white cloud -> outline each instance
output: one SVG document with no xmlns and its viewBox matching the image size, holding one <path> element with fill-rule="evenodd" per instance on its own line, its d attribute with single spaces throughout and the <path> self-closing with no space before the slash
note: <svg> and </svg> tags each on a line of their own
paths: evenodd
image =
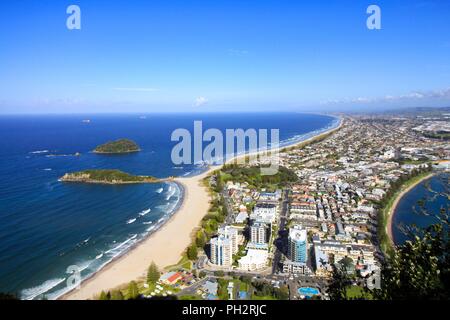
<svg viewBox="0 0 450 320">
<path fill-rule="evenodd" d="M 208 99 L 204 97 L 199 97 L 195 99 L 194 103 L 196 107 L 198 107 L 204 105 L 208 103 Z"/>
<path fill-rule="evenodd" d="M 393 95 L 387 95 L 383 97 L 362 97 L 354 98 L 332 99 L 321 101 L 321 104 L 326 105 L 334 104 L 369 103 L 380 103 L 384 102 L 405 101 L 409 101 L 414 100 L 416 101 L 425 99 L 440 98 L 450 99 L 450 87 L 442 90 L 429 91 L 425 92 L 414 91 L 407 94 L 395 96 Z"/>
</svg>

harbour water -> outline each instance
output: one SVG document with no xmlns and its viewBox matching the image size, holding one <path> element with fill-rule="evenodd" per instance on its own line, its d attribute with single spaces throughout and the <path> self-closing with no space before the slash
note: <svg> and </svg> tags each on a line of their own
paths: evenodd
<svg viewBox="0 0 450 320">
<path fill-rule="evenodd" d="M 435 224 L 440 222 L 438 218 L 440 210 L 449 206 L 449 200 L 445 194 L 445 192 L 448 196 L 450 173 L 440 173 L 420 183 L 402 197 L 395 210 L 393 218 L 393 239 L 395 244 L 403 244 L 406 240 L 411 239 L 412 235 L 407 232 L 408 226 L 416 226 L 420 228 L 424 228 L 430 225 Z"/>
</svg>

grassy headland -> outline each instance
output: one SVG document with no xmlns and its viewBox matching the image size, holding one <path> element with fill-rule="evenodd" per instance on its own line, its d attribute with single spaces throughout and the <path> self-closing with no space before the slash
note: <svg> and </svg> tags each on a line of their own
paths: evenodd
<svg viewBox="0 0 450 320">
<path fill-rule="evenodd" d="M 138 145 L 133 141 L 128 139 L 119 139 L 119 140 L 108 142 L 104 144 L 100 145 L 95 148 L 93 152 L 95 153 L 104 154 L 114 154 L 131 153 L 140 151 L 140 149 Z"/>
<path fill-rule="evenodd" d="M 126 173 L 119 170 L 85 170 L 81 171 L 72 173 L 67 173 L 62 177 L 59 180 L 63 182 L 95 183 L 100 184 L 124 184 L 147 183 L 155 183 L 163 181 L 151 176 L 137 176 Z"/>
</svg>

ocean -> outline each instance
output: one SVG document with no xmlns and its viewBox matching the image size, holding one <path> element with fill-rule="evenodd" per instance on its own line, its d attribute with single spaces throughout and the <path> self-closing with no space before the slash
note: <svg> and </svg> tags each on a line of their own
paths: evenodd
<svg viewBox="0 0 450 320">
<path fill-rule="evenodd" d="M 447 173 L 440 173 L 421 183 L 416 186 L 403 196 L 396 207 L 392 221 L 393 225 L 393 239 L 395 244 L 399 245 L 412 238 L 411 234 L 404 231 L 409 226 L 416 226 L 422 228 L 441 222 L 438 219 L 441 208 L 448 208 L 449 204 L 449 200 L 445 194 L 449 192 L 449 183 L 450 175 Z M 427 214 L 422 214 L 424 208 Z"/>
<path fill-rule="evenodd" d="M 94 185 L 62 183 L 57 180 L 63 173 L 87 169 L 118 169 L 134 174 L 161 177 L 194 175 L 206 169 L 201 164 L 185 165 L 174 165 L 171 160 L 171 151 L 176 142 L 170 141 L 171 133 L 178 128 L 185 128 L 192 131 L 194 120 L 203 120 L 203 129 L 216 128 L 223 132 L 228 128 L 280 129 L 281 146 L 305 139 L 338 124 L 337 119 L 332 116 L 294 113 L 255 113 L 251 114 L 194 114 L 50 115 L 0 116 L 0 292 L 14 293 L 23 299 L 54 299 L 66 292 L 71 266 L 76 266 L 84 280 L 111 261 L 124 253 L 157 229 L 175 213 L 183 198 L 183 190 L 176 183 L 165 183 L 138 185 Z M 137 142 L 143 151 L 137 153 L 122 155 L 99 155 L 91 152 L 97 145 L 120 138 L 128 138 Z"/>
</svg>

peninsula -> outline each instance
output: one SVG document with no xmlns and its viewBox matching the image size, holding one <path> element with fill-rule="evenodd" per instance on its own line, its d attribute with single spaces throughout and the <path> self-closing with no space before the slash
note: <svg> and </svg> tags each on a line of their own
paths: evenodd
<svg viewBox="0 0 450 320">
<path fill-rule="evenodd" d="M 99 169 L 95 170 L 87 170 L 71 173 L 67 173 L 58 180 L 64 182 L 93 183 L 91 184 L 126 184 L 149 183 L 155 183 L 163 181 L 163 180 L 150 176 L 138 176 L 129 174 L 119 170 L 102 170 Z"/>
<path fill-rule="evenodd" d="M 107 143 L 97 146 L 93 151 L 94 153 L 103 154 L 118 154 L 138 152 L 140 151 L 140 147 L 134 141 L 127 139 L 119 139 L 119 140 L 107 142 Z"/>
</svg>

